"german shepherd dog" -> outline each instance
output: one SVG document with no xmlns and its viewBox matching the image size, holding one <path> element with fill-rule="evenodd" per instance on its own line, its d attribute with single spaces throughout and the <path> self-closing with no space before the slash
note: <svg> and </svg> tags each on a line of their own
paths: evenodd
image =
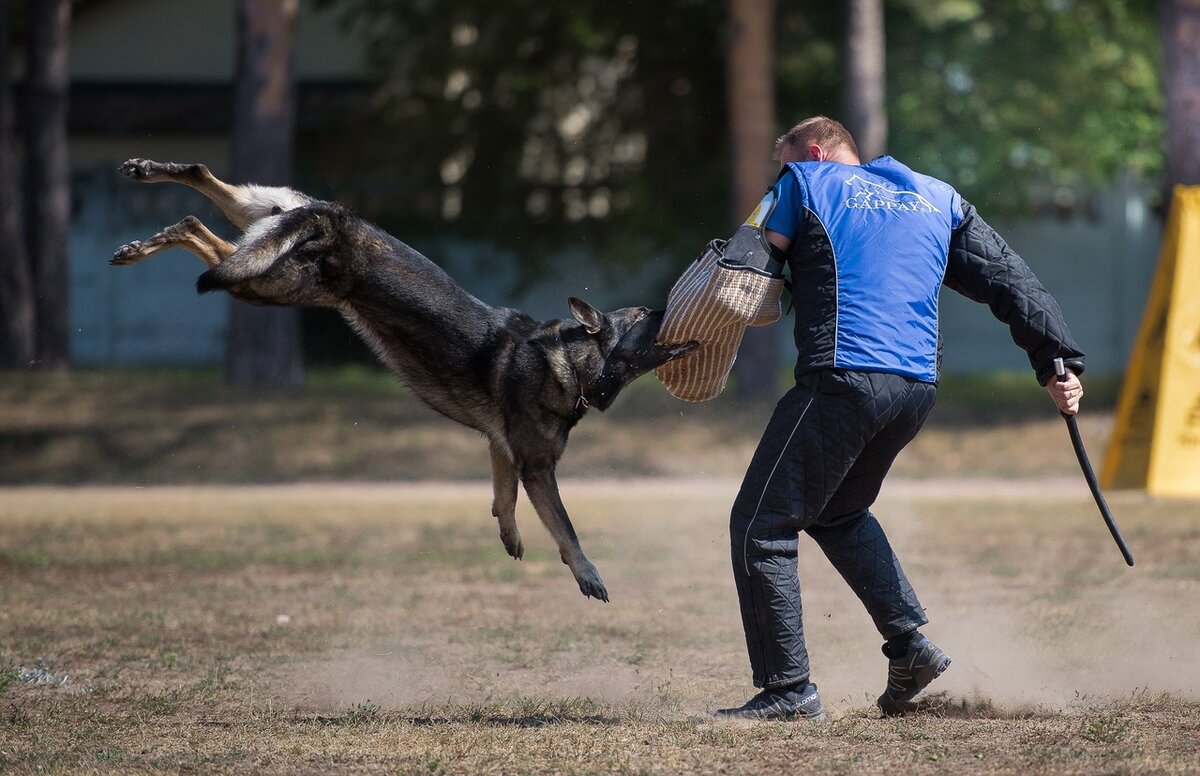
<svg viewBox="0 0 1200 776">
<path fill-rule="evenodd" d="M 643 374 L 694 351 L 698 343 L 656 344 L 663 313 L 636 306 L 604 314 L 579 298 L 568 299 L 574 320 L 536 321 L 520 311 L 489 306 L 468 293 L 443 270 L 409 246 L 340 205 L 313 199 L 290 188 L 227 184 L 214 177 L 205 166 L 130 159 L 119 168 L 120 173 L 141 183 L 177 182 L 204 193 L 243 234 L 236 245 L 219 238 L 192 215 L 145 240 L 123 245 L 113 256 L 112 265 L 133 265 L 166 248 L 181 247 L 193 252 L 210 267 L 197 280 L 198 293 L 222 290 L 254 304 L 314 306 L 337 309 L 387 366 L 432 409 L 485 435 L 490 445 L 494 490 L 493 511 L 505 549 L 515 560 L 523 556 L 523 545 L 514 516 L 519 479 L 584 595 L 608 602 L 608 593 L 594 565 L 585 556 L 559 494 L 554 470 L 572 429 L 590 407 L 605 411 L 624 387 Z"/>
</svg>

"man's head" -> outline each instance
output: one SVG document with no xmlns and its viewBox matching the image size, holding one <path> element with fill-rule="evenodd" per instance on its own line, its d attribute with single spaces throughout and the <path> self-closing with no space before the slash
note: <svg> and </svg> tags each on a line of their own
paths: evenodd
<svg viewBox="0 0 1200 776">
<path fill-rule="evenodd" d="M 798 123 L 776 141 L 776 152 L 781 165 L 791 162 L 818 161 L 832 161 L 856 165 L 861 163 L 856 143 L 847 129 L 838 121 L 822 116 L 814 116 Z"/>
</svg>

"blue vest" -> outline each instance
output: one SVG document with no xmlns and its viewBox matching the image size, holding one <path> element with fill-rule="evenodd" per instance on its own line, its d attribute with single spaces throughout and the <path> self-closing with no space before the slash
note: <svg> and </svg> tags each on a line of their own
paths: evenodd
<svg viewBox="0 0 1200 776">
<path fill-rule="evenodd" d="M 938 296 L 946 270 L 951 233 L 962 220 L 962 201 L 951 185 L 918 173 L 886 155 L 860 166 L 828 162 L 789 163 L 789 169 L 799 183 L 799 198 L 794 212 L 818 220 L 829 243 L 835 271 L 833 337 L 832 367 L 895 373 L 930 382 L 937 381 L 938 333 Z M 806 301 L 803 289 L 795 290 L 797 308 Z M 803 252 L 807 247 L 802 244 L 792 248 Z"/>
</svg>

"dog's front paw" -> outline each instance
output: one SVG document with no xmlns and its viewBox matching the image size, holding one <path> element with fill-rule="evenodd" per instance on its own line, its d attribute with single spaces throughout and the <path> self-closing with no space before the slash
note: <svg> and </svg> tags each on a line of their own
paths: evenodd
<svg viewBox="0 0 1200 776">
<path fill-rule="evenodd" d="M 508 554 L 513 558 L 519 560 L 523 558 L 524 549 L 522 540 L 519 531 L 514 529 L 512 532 L 507 532 L 502 529 L 500 533 L 501 539 Z"/>
<path fill-rule="evenodd" d="M 609 596 L 599 574 L 592 564 L 588 563 L 575 572 L 575 577 L 581 591 L 586 597 L 598 599 L 605 602 L 609 602 Z"/>
<path fill-rule="evenodd" d="M 109 263 L 116 266 L 123 266 L 133 264 L 143 260 L 146 256 L 143 243 L 136 240 L 118 248 L 114 253 Z"/>
</svg>

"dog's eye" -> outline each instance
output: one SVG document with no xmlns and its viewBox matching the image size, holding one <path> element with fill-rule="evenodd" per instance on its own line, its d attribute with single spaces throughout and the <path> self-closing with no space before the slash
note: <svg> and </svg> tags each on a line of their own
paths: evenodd
<svg viewBox="0 0 1200 776">
<path fill-rule="evenodd" d="M 282 207 L 278 205 L 272 207 L 271 212 L 272 215 L 278 215 L 282 213 Z"/>
</svg>

